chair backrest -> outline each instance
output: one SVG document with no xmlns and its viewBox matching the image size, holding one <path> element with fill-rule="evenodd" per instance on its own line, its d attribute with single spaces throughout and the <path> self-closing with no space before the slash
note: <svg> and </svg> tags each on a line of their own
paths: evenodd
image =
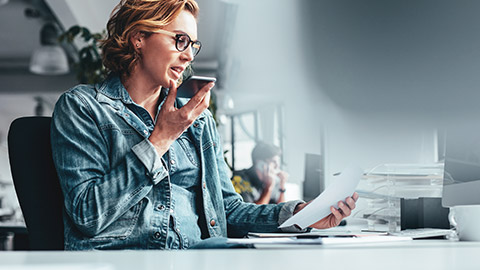
<svg viewBox="0 0 480 270">
<path fill-rule="evenodd" d="M 8 148 L 10 165 L 15 188 L 28 231 L 29 245 L 31 250 L 64 250 L 63 204 L 63 195 L 60 186 L 59 180 L 55 169 L 52 157 L 50 137 L 50 129 L 51 117 L 23 117 L 13 121 L 10 127 L 8 135 Z"/>
</svg>

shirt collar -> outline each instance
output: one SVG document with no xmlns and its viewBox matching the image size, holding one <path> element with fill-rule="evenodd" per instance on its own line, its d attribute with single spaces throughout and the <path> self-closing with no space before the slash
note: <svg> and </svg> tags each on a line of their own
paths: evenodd
<svg viewBox="0 0 480 270">
<path fill-rule="evenodd" d="M 123 85 L 121 81 L 119 76 L 115 75 L 109 75 L 103 82 L 96 84 L 96 88 L 98 92 L 112 99 L 122 100 L 121 101 L 126 104 L 132 104 L 134 103 L 129 94 Z"/>
</svg>

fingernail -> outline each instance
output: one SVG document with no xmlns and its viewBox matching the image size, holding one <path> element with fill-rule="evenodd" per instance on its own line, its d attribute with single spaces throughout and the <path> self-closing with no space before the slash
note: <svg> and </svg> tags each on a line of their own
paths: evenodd
<svg viewBox="0 0 480 270">
<path fill-rule="evenodd" d="M 209 84 L 209 88 L 211 89 L 216 85 L 214 84 L 216 83 L 212 82 L 210 83 Z"/>
</svg>

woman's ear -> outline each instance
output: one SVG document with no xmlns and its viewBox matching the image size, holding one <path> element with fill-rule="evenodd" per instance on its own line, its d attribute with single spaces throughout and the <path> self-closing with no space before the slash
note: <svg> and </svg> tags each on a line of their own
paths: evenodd
<svg viewBox="0 0 480 270">
<path fill-rule="evenodd" d="M 130 40 L 136 50 L 139 50 L 142 46 L 144 41 L 145 35 L 145 34 L 139 31 L 138 31 L 131 36 Z"/>
</svg>

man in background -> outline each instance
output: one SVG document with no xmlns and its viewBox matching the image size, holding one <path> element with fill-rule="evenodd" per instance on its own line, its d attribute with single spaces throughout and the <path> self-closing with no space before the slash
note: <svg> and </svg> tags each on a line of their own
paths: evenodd
<svg viewBox="0 0 480 270">
<path fill-rule="evenodd" d="M 258 142 L 252 152 L 252 167 L 242 170 L 233 172 L 232 182 L 235 188 L 236 192 L 242 196 L 245 202 L 250 202 L 258 204 L 277 204 L 285 201 L 285 183 L 288 178 L 288 174 L 280 169 L 280 161 L 281 149 L 275 145 L 262 142 Z"/>
</svg>

